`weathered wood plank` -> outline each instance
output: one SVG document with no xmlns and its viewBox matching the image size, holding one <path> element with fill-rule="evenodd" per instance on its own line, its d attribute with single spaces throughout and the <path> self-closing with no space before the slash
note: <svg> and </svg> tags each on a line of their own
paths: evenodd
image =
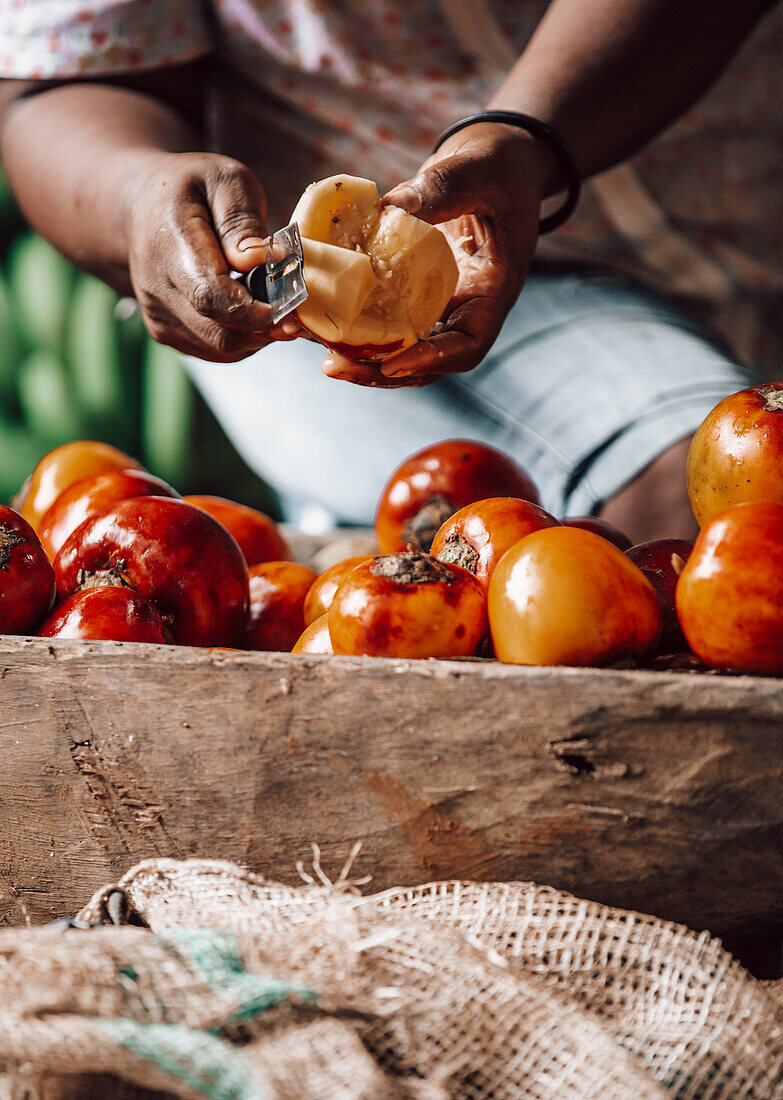
<svg viewBox="0 0 783 1100">
<path fill-rule="evenodd" d="M 75 911 L 95 888 L 114 879 L 136 861 L 153 855 L 221 857 L 236 860 L 279 880 L 296 881 L 295 860 L 308 858 L 311 840 L 322 845 L 324 867 L 338 869 L 356 839 L 364 840 L 358 871 L 373 873 L 376 888 L 440 877 L 535 879 L 605 902 L 645 910 L 721 933 L 783 920 L 783 696 L 780 681 L 611 670 L 526 669 L 481 662 L 414 662 L 231 653 L 180 648 L 4 639 L 0 651 L 0 892 L 0 919 L 45 921 Z"/>
</svg>

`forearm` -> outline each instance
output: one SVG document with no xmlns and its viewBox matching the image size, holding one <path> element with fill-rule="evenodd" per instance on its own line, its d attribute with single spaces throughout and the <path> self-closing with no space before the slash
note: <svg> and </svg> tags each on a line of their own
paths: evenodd
<svg viewBox="0 0 783 1100">
<path fill-rule="evenodd" d="M 25 216 L 36 229 L 78 265 L 97 274 L 123 293 L 129 290 L 128 265 L 127 213 L 134 194 L 161 154 L 197 150 L 200 145 L 198 131 L 182 109 L 152 94 L 107 84 L 87 83 L 60 85 L 32 95 L 13 98 L 13 89 L 5 89 L 7 99 L 13 99 L 1 116 L 0 147 L 4 167 Z"/>
<path fill-rule="evenodd" d="M 709 87 L 760 17 L 773 5 L 768 0 L 579 0 L 554 0 L 521 58 L 488 106 L 524 111 L 548 121 L 568 142 L 584 175 L 594 174 L 629 156 L 679 116 Z"/>
</svg>

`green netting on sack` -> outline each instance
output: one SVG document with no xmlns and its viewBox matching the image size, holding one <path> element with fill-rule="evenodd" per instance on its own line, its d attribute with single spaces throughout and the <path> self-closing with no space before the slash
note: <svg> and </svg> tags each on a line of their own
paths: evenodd
<svg viewBox="0 0 783 1100">
<path fill-rule="evenodd" d="M 173 1079 L 211 1100 L 263 1100 L 265 1094 L 252 1067 L 243 1052 L 213 1037 L 191 1029 L 174 1025 L 142 1024 L 126 1019 L 93 1021 L 106 1035 L 144 1063 L 154 1067 Z"/>
</svg>

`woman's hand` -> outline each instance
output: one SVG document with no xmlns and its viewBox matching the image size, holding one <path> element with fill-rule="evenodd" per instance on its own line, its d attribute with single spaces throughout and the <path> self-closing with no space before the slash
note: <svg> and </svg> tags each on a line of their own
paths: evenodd
<svg viewBox="0 0 783 1100">
<path fill-rule="evenodd" d="M 442 228 L 450 241 L 459 269 L 458 285 L 434 334 L 380 365 L 356 363 L 332 352 L 322 366 L 327 375 L 360 384 L 393 388 L 425 385 L 447 374 L 468 371 L 480 363 L 494 342 L 507 315 L 521 291 L 537 242 L 541 199 L 550 191 L 556 166 L 551 151 L 522 130 L 504 125 L 481 123 L 454 134 L 424 165 L 416 177 L 390 191 L 384 200 Z"/>
<path fill-rule="evenodd" d="M 293 315 L 273 326 L 268 305 L 259 303 L 230 274 L 232 270 L 246 272 L 264 261 L 266 199 L 260 183 L 249 169 L 237 161 L 219 155 L 153 153 L 131 187 L 126 219 L 130 278 L 148 330 L 155 339 L 182 352 L 210 361 L 231 362 L 244 358 L 273 340 L 292 339 L 302 330 Z"/>
</svg>

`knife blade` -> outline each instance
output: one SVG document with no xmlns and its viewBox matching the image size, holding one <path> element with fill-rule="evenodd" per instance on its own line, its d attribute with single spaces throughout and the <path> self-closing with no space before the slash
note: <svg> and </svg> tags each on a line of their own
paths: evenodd
<svg viewBox="0 0 783 1100">
<path fill-rule="evenodd" d="M 265 244 L 268 258 L 265 263 L 254 268 L 247 274 L 240 276 L 240 280 L 256 300 L 269 304 L 273 323 L 277 323 L 307 299 L 308 293 L 303 271 L 303 249 L 297 223 L 292 223 L 273 234 Z"/>
</svg>

